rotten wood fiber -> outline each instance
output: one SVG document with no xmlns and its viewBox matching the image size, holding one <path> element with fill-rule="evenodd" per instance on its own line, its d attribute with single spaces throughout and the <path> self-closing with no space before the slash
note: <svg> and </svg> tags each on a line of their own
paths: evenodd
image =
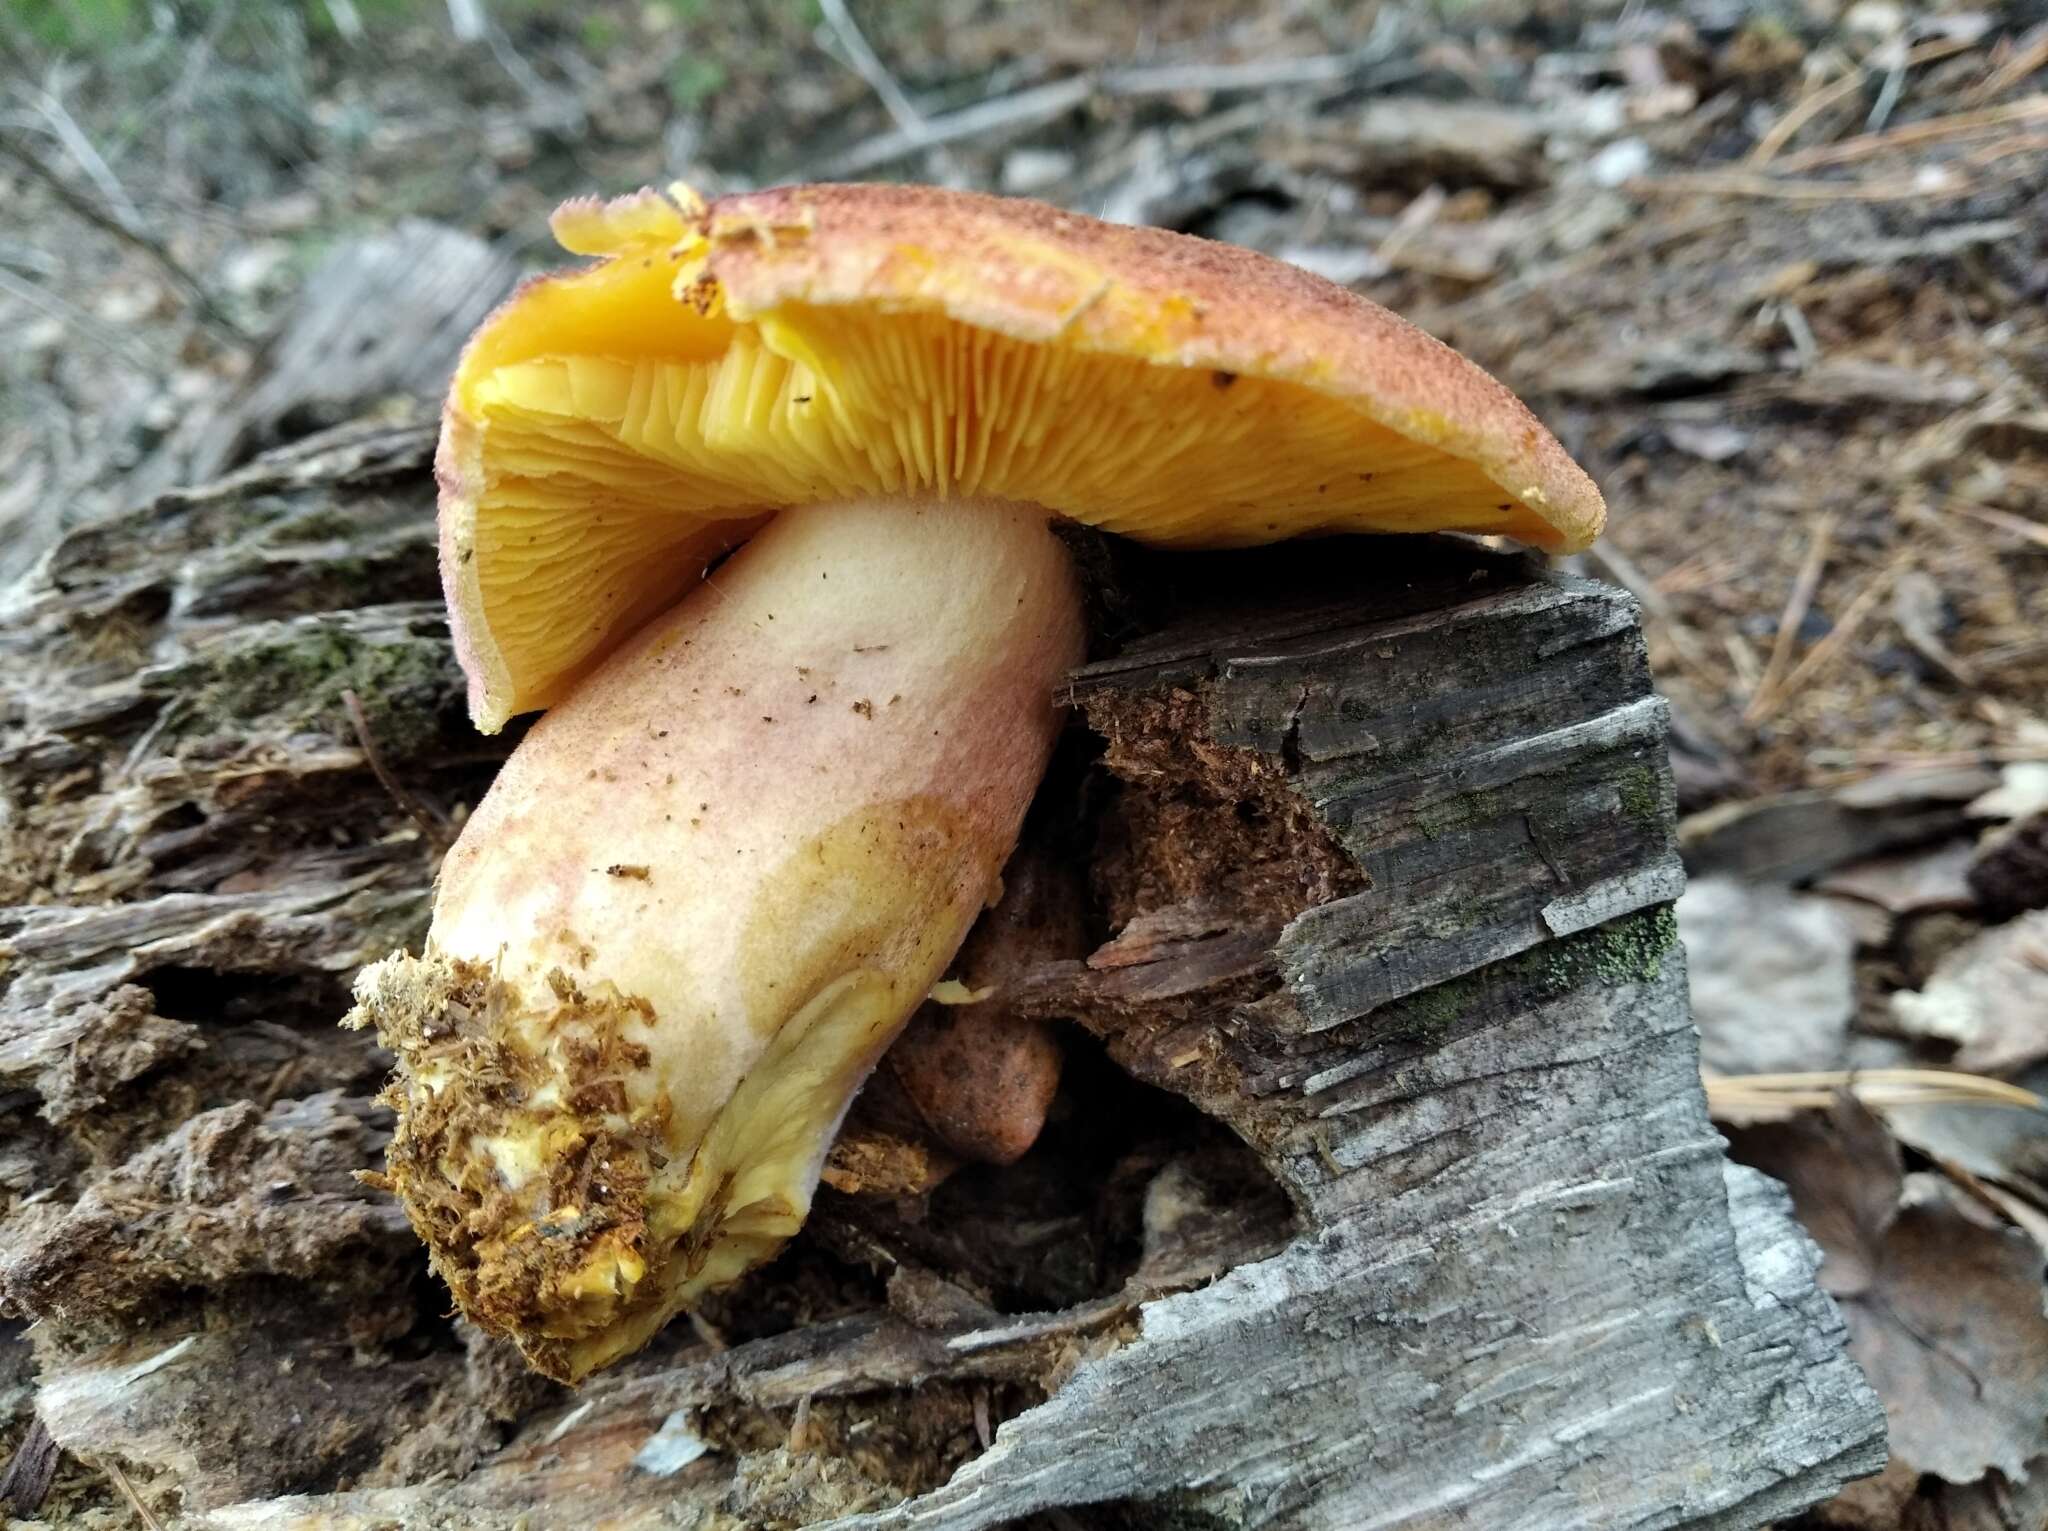
<svg viewBox="0 0 2048 1531">
<path fill-rule="evenodd" d="M 719 1348 L 679 1327 L 645 1358 L 570 1395 L 520 1378 L 501 1348 L 445 1326 L 410 1233 L 349 1171 L 374 1165 L 388 1120 L 367 1100 L 385 1060 L 331 1024 L 353 965 L 421 932 L 432 849 L 377 784 L 340 698 L 357 693 L 392 771 L 431 804 L 473 800 L 496 755 L 468 734 L 432 591 L 426 430 L 344 432 L 65 540 L 0 632 L 0 774 L 12 883 L 0 892 L 0 1302 L 36 1323 L 37 1413 L 60 1446 L 179 1492 L 191 1524 L 218 1528 L 542 1525 L 564 1505 L 607 1524 L 977 1529 L 1055 1511 L 1060 1526 L 1757 1527 L 1882 1463 L 1882 1413 L 1851 1364 L 1782 1191 L 1726 1161 L 1705 1112 L 1669 900 L 1679 885 L 1662 727 L 1630 601 L 1612 589 L 1446 539 L 1175 559 L 1117 554 L 1114 647 L 1068 684 L 1100 758 L 1081 770 L 1100 928 L 1088 958 L 1040 963 L 1018 987 L 1018 1012 L 1078 1020 L 1119 1068 L 1229 1126 L 1284 1194 L 1232 1201 L 1193 1153 L 1146 1170 L 1142 1259 L 1107 1289 L 1040 1312 L 997 1313 L 946 1260 L 943 1232 L 829 1199 L 784 1265 L 855 1260 L 886 1276 L 886 1299 Z M 868 1473 L 859 1446 L 953 1401 L 964 1464 L 906 1488 Z"/>
</svg>

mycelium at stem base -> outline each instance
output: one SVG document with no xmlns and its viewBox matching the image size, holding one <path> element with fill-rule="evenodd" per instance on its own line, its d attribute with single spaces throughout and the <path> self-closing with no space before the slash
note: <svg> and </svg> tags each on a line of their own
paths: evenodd
<svg viewBox="0 0 2048 1531">
<path fill-rule="evenodd" d="M 533 728 L 501 772 L 443 865 L 426 954 L 392 956 L 359 979 L 353 1024 L 373 1024 L 399 1058 L 389 1180 L 465 1312 L 489 1330 L 512 1335 L 538 1369 L 570 1381 L 634 1349 L 695 1297 L 767 1258 L 803 1221 L 832 1133 L 857 1087 L 948 965 L 977 915 L 991 899 L 1057 732 L 1053 689 L 1083 649 L 1080 601 L 1066 553 L 1041 509 L 1012 503 L 872 501 L 786 510 L 691 595 L 628 642 Z"/>
</svg>

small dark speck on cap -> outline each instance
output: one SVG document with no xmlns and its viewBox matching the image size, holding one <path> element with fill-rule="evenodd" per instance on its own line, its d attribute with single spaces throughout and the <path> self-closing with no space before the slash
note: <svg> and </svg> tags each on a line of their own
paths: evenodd
<svg viewBox="0 0 2048 1531">
<path fill-rule="evenodd" d="M 1228 389 L 1238 381 L 1238 374 L 1228 371 L 1219 369 L 1212 372 L 1212 383 L 1219 391 Z"/>
</svg>

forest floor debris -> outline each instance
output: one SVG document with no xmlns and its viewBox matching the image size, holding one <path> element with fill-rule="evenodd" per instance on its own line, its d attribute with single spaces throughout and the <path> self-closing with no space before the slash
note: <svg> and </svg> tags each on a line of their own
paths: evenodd
<svg viewBox="0 0 2048 1531">
<path fill-rule="evenodd" d="M 1528 397 L 1607 490 L 1612 532 L 1587 565 L 1638 595 L 1677 728 L 1681 806 L 1698 885 L 1685 911 L 1710 1062 L 1731 1070 L 1970 1066 L 2024 1088 L 2046 1085 L 2048 665 L 2048 109 L 2048 33 L 2023 6 L 1816 5 L 1782 18 L 1691 0 L 1560 14 L 1524 4 L 1067 6 L 1056 26 L 987 0 L 870 5 L 586 6 L 571 20 L 531 7 L 27 7 L 0 22 L 0 180 L 14 215 L 0 245 L 0 316 L 17 339 L 0 363 L 0 580 L 16 575 L 93 517 L 367 411 L 360 472 L 417 460 L 420 412 L 467 321 L 448 304 L 432 338 L 378 315 L 374 286 L 431 266 L 485 304 L 523 269 L 551 261 L 544 215 L 560 197 L 685 177 L 707 191 L 811 175 L 895 175 L 999 189 L 1254 244 L 1349 282 L 1468 351 Z M 50 995 L 0 999 L 0 1099 L 89 1127 L 61 1167 L 0 1146 L 5 1247 L 92 1234 L 92 1207 L 59 1207 L 43 1191 L 94 1161 L 178 1242 L 226 1206 L 264 1215 L 265 1192 L 150 1159 L 163 1134 L 262 1137 L 265 1118 L 219 1116 L 222 1097 L 311 1110 L 310 1082 L 369 1081 L 380 1065 L 352 1041 L 270 1024 L 278 951 L 333 927 L 317 889 L 289 929 L 238 923 L 233 895 L 268 875 L 238 832 L 287 788 L 257 749 L 203 825 L 177 812 L 176 753 L 235 749 L 234 731 L 322 730 L 325 754 L 297 753 L 341 811 L 360 806 L 373 744 L 438 813 L 471 799 L 491 757 L 451 755 L 446 737 L 379 739 L 374 706 L 357 718 L 292 694 L 278 665 L 315 663 L 337 699 L 405 684 L 448 694 L 407 716 L 457 718 L 445 674 L 361 677 L 345 664 L 351 634 L 304 631 L 323 581 L 367 579 L 319 526 L 267 526 L 225 503 L 175 591 L 110 581 L 95 613 L 112 676 L 166 612 L 265 611 L 267 649 L 221 671 L 216 717 L 177 718 L 127 740 L 133 777 L 118 824 L 79 821 L 62 794 L 8 808 L 9 900 L 106 897 L 123 913 L 103 931 L 8 911 L 0 943 L 66 942 L 103 990 L 143 942 L 231 961 L 247 981 L 208 1067 L 194 1069 L 175 991 L 150 1010 L 86 1015 L 69 1058 L 9 1054 L 8 1016 Z M 2047 1473 L 2038 1242 L 2048 1225 L 2048 1119 L 2024 1106 L 1894 1102 L 1743 1129 L 1737 1151 L 1790 1181 L 1900 1429 L 1896 1467 L 1816 1514 L 1816 1524 L 1873 1531 L 2038 1520 Z M 150 1482 L 45 1451 L 11 1331 L 0 1331 L 0 1500 L 71 1524 L 131 1524 L 164 1508 Z M 449 1440 L 496 1441 L 542 1391 L 470 1342 L 419 1361 L 446 1418 L 413 1443 L 357 1442 L 364 1483 L 416 1479 Z M 399 826 L 378 843 L 332 847 L 330 884 L 374 932 L 404 927 L 424 892 L 423 838 Z M 392 1263 L 401 1238 L 311 1164 L 327 1213 L 282 1240 L 357 1238 L 397 1314 L 434 1301 Z M 139 1364 L 108 1334 L 105 1352 L 68 1357 L 77 1409 Z M 977 1303 L 912 1262 L 876 1278 L 908 1305 Z M 183 867 L 170 899 L 130 905 L 133 842 Z M 393 488 L 390 569 L 415 567 L 410 491 Z M 1769 988 L 1745 944 L 1768 921 L 1790 956 Z M 777 1303 L 814 1317 L 842 1298 L 795 1273 Z M 105 572 L 124 556 L 84 534 L 58 553 Z M 945 1429 L 981 1430 L 991 1402 L 962 1396 Z M 330 1101 L 338 1144 L 376 1130 Z M 65 719 L 39 718 L 60 780 Z M 337 947 L 314 965 L 340 976 L 360 955 Z M 336 263 L 358 276 L 334 307 Z M 170 1427 L 112 1415 L 114 1432 Z"/>
</svg>

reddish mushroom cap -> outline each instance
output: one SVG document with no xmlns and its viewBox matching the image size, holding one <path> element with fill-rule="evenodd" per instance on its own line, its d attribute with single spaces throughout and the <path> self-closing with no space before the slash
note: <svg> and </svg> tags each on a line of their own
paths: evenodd
<svg viewBox="0 0 2048 1531">
<path fill-rule="evenodd" d="M 1590 543 L 1605 519 L 1599 491 L 1520 401 L 1476 366 L 1398 317 L 1348 290 L 1251 251 L 1153 229 L 1120 226 L 1026 202 L 917 186 L 795 186 L 701 202 L 683 190 L 564 205 L 552 224 L 563 246 L 599 264 L 529 283 L 477 333 L 451 389 L 441 450 L 443 571 L 479 727 L 551 702 L 770 514 L 785 506 L 879 494 L 1023 500 L 1137 540 L 1178 547 L 1241 546 L 1314 533 L 1453 529 L 1497 533 L 1559 551 Z"/>
</svg>

